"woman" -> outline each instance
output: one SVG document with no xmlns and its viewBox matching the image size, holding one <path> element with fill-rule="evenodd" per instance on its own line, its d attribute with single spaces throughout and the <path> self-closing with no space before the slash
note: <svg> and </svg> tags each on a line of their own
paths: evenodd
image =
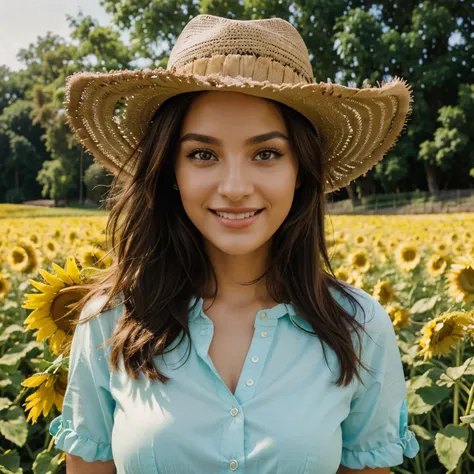
<svg viewBox="0 0 474 474">
<path fill-rule="evenodd" d="M 200 14 L 188 23 L 175 44 L 166 70 L 76 74 L 68 79 L 68 114 L 73 131 L 99 162 L 116 174 L 110 199 L 112 206 L 107 228 L 116 256 L 110 271 L 95 278 L 80 306 L 82 314 L 71 345 L 69 379 L 62 412 L 49 426 L 57 447 L 67 452 L 67 466 L 75 472 L 162 473 L 215 473 L 220 472 L 333 474 L 361 472 L 390 473 L 390 467 L 416 455 L 419 448 L 413 433 L 408 429 L 405 381 L 393 325 L 386 311 L 371 295 L 334 278 L 324 240 L 324 194 L 342 186 L 371 168 L 396 141 L 409 115 L 411 99 L 408 87 L 400 80 L 381 87 L 361 90 L 314 82 L 307 50 L 297 31 L 282 19 L 241 21 Z M 119 121 L 113 117 L 118 98 L 125 98 L 126 107 Z"/>
</svg>

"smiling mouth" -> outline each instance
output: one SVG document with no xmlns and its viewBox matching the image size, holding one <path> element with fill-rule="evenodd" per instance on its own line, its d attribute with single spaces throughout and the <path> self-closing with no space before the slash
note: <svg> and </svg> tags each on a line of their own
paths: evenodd
<svg viewBox="0 0 474 474">
<path fill-rule="evenodd" d="M 218 216 L 222 218 L 226 218 L 224 217 L 219 215 L 215 210 L 211 209 L 209 209 L 211 212 Z M 259 214 L 260 213 L 265 209 L 263 208 L 255 212 L 252 217 Z M 245 218 L 236 218 L 232 219 L 229 220 L 238 220 L 247 219 Z M 225 213 L 228 214 L 234 214 L 232 213 Z M 240 213 L 238 213 L 234 215 L 238 215 Z M 244 214 L 246 213 L 241 213 Z"/>
</svg>

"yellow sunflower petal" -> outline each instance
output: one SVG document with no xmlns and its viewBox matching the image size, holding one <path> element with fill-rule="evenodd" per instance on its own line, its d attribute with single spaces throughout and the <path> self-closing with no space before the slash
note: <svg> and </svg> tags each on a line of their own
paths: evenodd
<svg viewBox="0 0 474 474">
<path fill-rule="evenodd" d="M 66 264 L 67 272 L 70 277 L 71 277 L 75 284 L 79 285 L 83 284 L 80 278 L 80 272 L 75 261 L 74 257 L 70 256 L 67 259 Z"/>
<path fill-rule="evenodd" d="M 50 316 L 47 316 L 46 318 L 40 319 L 28 324 L 26 328 L 26 330 L 32 330 L 39 329 L 43 327 L 47 324 L 51 322 L 55 322 L 53 320 Z"/>
<path fill-rule="evenodd" d="M 52 299 L 50 294 L 40 293 L 33 293 L 31 294 L 26 294 L 24 295 L 27 300 L 27 302 L 40 303 L 48 302 Z"/>
<path fill-rule="evenodd" d="M 58 287 L 59 288 L 63 288 L 65 285 L 63 281 L 54 275 L 43 269 L 40 269 L 39 271 L 45 280 L 46 281 L 52 286 Z"/>
<path fill-rule="evenodd" d="M 56 397 L 52 396 L 44 400 L 43 407 L 43 416 L 47 416 L 49 413 L 55 400 L 55 398 Z"/>
<path fill-rule="evenodd" d="M 75 284 L 71 278 L 65 270 L 55 263 L 53 261 L 52 265 L 59 279 L 65 283 L 69 285 Z"/>
<path fill-rule="evenodd" d="M 42 342 L 42 341 L 50 336 L 56 331 L 57 327 L 56 323 L 52 320 L 51 321 L 40 328 L 36 337 L 37 342 Z"/>
<path fill-rule="evenodd" d="M 28 316 L 24 321 L 24 324 L 28 324 L 37 320 L 43 319 L 45 317 L 49 316 L 50 312 L 50 307 L 49 305 L 45 305 L 35 309 Z"/>
<path fill-rule="evenodd" d="M 41 404 L 38 404 L 34 406 L 29 413 L 28 417 L 26 421 L 28 422 L 31 418 L 33 424 L 35 424 L 36 423 L 39 416 L 40 416 L 41 412 L 42 409 Z"/>
<path fill-rule="evenodd" d="M 48 303 L 39 302 L 33 301 L 27 301 L 20 307 L 27 309 L 39 309 L 45 306 L 48 306 Z"/>
<path fill-rule="evenodd" d="M 29 279 L 29 282 L 36 288 L 43 293 L 46 294 L 50 295 L 55 293 L 59 290 L 58 289 L 49 285 L 44 284 L 40 282 L 38 282 L 32 279 Z"/>
<path fill-rule="evenodd" d="M 36 387 L 39 385 L 48 378 L 48 375 L 40 374 L 36 374 L 26 379 L 22 382 L 21 383 L 22 386 L 29 387 Z"/>
</svg>

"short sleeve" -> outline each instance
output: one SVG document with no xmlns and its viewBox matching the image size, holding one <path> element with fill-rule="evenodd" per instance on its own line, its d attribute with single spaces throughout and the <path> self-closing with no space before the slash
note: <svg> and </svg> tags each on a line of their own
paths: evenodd
<svg viewBox="0 0 474 474">
<path fill-rule="evenodd" d="M 51 421 L 49 428 L 50 433 L 55 439 L 55 446 L 61 450 L 80 457 L 87 462 L 99 460 L 105 462 L 113 459 L 111 445 L 111 435 L 113 426 L 115 402 L 110 393 L 108 359 L 109 345 L 98 347 L 111 336 L 112 323 L 119 309 L 115 308 L 104 312 L 86 322 L 77 325 L 72 339 L 69 364 L 68 383 L 64 397 L 62 414 Z M 80 318 L 84 318 L 101 308 L 106 300 L 106 296 L 101 296 L 87 302 L 81 313 Z"/>
<path fill-rule="evenodd" d="M 413 458 L 419 452 L 419 445 L 413 432 L 408 429 L 407 394 L 402 362 L 393 325 L 388 314 L 380 303 L 369 295 L 368 300 L 373 306 L 372 316 L 368 320 L 366 327 L 368 335 L 362 332 L 362 360 L 371 371 L 361 370 L 361 375 L 364 385 L 359 381 L 351 402 L 349 415 L 341 424 L 343 444 L 341 464 L 352 469 L 392 467 L 403 463 L 403 456 Z"/>
</svg>

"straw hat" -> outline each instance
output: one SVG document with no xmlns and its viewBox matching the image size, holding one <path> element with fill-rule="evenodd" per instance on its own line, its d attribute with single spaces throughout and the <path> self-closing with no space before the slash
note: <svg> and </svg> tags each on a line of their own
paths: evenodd
<svg viewBox="0 0 474 474">
<path fill-rule="evenodd" d="M 115 174 L 122 168 L 126 178 L 133 174 L 132 165 L 124 165 L 128 158 L 138 146 L 156 110 L 166 99 L 184 92 L 211 90 L 234 91 L 275 100 L 292 107 L 310 120 L 317 132 L 323 157 L 327 162 L 328 176 L 325 188 L 326 193 L 339 189 L 369 170 L 393 147 L 404 129 L 410 114 L 413 100 L 411 86 L 398 77 L 379 87 L 353 88 L 315 81 L 306 45 L 297 30 L 288 22 L 279 18 L 256 20 L 236 20 L 210 15 L 197 15 L 186 24 L 172 49 L 166 68 L 114 71 L 106 73 L 77 72 L 66 79 L 66 110 L 68 122 L 78 139 L 103 167 Z M 120 100 L 123 111 L 116 115 L 115 110 Z"/>
</svg>

